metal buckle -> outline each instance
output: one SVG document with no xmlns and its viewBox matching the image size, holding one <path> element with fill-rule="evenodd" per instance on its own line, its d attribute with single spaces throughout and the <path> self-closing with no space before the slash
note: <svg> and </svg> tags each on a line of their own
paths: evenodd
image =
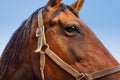
<svg viewBox="0 0 120 80">
<path fill-rule="evenodd" d="M 83 79 L 88 80 L 88 75 L 85 73 L 80 73 L 80 77 L 79 75 L 76 80 L 80 80 Z"/>
</svg>

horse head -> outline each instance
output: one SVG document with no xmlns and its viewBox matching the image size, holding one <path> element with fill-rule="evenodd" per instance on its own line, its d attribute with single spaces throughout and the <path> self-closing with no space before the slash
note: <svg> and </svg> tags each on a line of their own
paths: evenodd
<svg viewBox="0 0 120 80">
<path fill-rule="evenodd" d="M 44 27 L 44 36 L 46 40 L 45 41 L 49 47 L 50 50 L 67 64 L 73 68 L 79 73 L 85 73 L 87 74 L 100 71 L 109 68 L 119 65 L 119 64 L 104 46 L 101 42 L 89 28 L 78 16 L 84 2 L 84 0 L 78 0 L 74 3 L 70 5 L 66 5 L 60 2 L 63 0 L 49 0 L 47 4 L 44 7 L 39 9 L 36 11 L 26 20 L 24 22 L 21 26 L 14 34 L 3 53 L 2 58 L 1 56 L 0 72 L 1 76 L 0 78 L 5 80 L 9 79 L 14 80 L 21 80 L 19 79 L 26 80 L 26 79 L 33 80 L 41 80 L 42 74 L 41 76 L 40 69 L 41 64 L 40 61 L 40 54 L 35 53 L 39 40 L 36 36 L 36 30 L 41 22 L 38 20 L 39 12 L 41 9 L 43 10 L 40 12 L 40 16 L 42 13 L 42 19 Z M 45 54 L 46 59 L 44 66 L 44 74 L 45 80 L 74 80 L 74 77 L 62 68 L 52 60 L 49 56 Z M 108 76 L 103 76 L 96 79 L 98 80 L 119 80 L 120 78 L 120 73 L 115 72 L 117 73 L 106 75 Z M 45 51 L 46 47 L 42 46 L 41 50 Z M 7 75 L 6 79 L 5 79 L 5 75 Z"/>
</svg>

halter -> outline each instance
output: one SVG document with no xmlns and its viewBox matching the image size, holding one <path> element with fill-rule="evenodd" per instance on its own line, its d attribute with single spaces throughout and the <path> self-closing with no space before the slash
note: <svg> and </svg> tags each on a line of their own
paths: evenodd
<svg viewBox="0 0 120 80">
<path fill-rule="evenodd" d="M 59 66 L 71 75 L 77 80 L 85 79 L 86 80 L 93 80 L 99 78 L 104 77 L 106 76 L 120 71 L 120 65 L 107 69 L 100 71 L 87 74 L 85 73 L 81 73 L 79 72 L 74 68 L 68 64 L 64 61 L 58 56 L 50 49 L 48 44 L 46 42 L 45 31 L 43 23 L 42 13 L 43 9 L 41 9 L 38 13 L 38 26 L 36 32 L 36 36 L 38 39 L 37 50 L 36 48 L 35 52 L 40 54 L 40 67 L 41 79 L 44 80 L 45 80 L 44 73 L 45 61 L 45 57 L 46 55 L 51 59 Z M 45 48 L 44 50 L 42 49 Z"/>
</svg>

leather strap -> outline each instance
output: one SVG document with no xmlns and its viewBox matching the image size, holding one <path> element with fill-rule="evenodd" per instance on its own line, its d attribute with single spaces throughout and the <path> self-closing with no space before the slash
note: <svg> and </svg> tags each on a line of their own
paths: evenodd
<svg viewBox="0 0 120 80">
<path fill-rule="evenodd" d="M 89 79 L 92 80 L 103 77 L 107 76 L 114 73 L 120 72 L 120 65 L 116 66 L 114 66 L 114 67 L 103 70 L 96 72 L 95 72 L 88 74 Z"/>
<path fill-rule="evenodd" d="M 43 22 L 42 18 L 43 20 L 42 15 L 42 10 L 44 9 L 41 9 L 38 13 L 38 26 L 36 32 L 36 36 L 38 39 L 37 50 L 36 48 L 35 52 L 40 54 L 40 67 L 41 79 L 44 80 L 45 80 L 44 74 L 45 60 L 45 55 L 43 51 L 42 52 L 42 47 L 46 45 L 46 41 L 44 27 Z"/>
</svg>

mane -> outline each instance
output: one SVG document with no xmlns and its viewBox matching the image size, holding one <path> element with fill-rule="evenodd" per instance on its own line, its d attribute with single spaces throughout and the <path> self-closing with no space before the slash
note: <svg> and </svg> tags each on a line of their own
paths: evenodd
<svg viewBox="0 0 120 80">
<path fill-rule="evenodd" d="M 24 21 L 21 25 L 14 33 L 7 45 L 2 54 L 0 61 L 0 78 L 1 80 L 1 76 L 4 75 L 7 70 L 8 65 L 12 63 L 13 64 L 17 65 L 18 67 L 19 63 L 19 59 L 18 59 L 22 52 L 21 53 L 22 47 L 23 45 L 30 40 L 30 35 L 32 30 L 31 25 L 35 16 L 36 16 L 38 12 L 41 8 L 37 10 L 29 17 L 29 18 Z"/>
<path fill-rule="evenodd" d="M 29 18 L 24 21 L 21 25 L 14 33 L 7 45 L 3 52 L 1 57 L 0 60 L 0 80 L 2 76 L 4 76 L 8 68 L 9 64 L 14 64 L 15 66 L 19 66 L 19 59 L 18 59 L 22 52 L 22 46 L 29 42 L 30 38 L 30 34 L 32 33 L 32 24 L 35 16 L 38 14 L 39 10 L 43 8 L 43 7 L 39 9 L 34 12 Z M 56 10 L 52 16 L 54 17 L 58 15 L 61 11 L 65 11 L 66 8 L 70 10 L 77 18 L 78 16 L 74 9 L 71 8 L 71 7 L 64 4 L 60 4 L 62 5 Z"/>
</svg>

